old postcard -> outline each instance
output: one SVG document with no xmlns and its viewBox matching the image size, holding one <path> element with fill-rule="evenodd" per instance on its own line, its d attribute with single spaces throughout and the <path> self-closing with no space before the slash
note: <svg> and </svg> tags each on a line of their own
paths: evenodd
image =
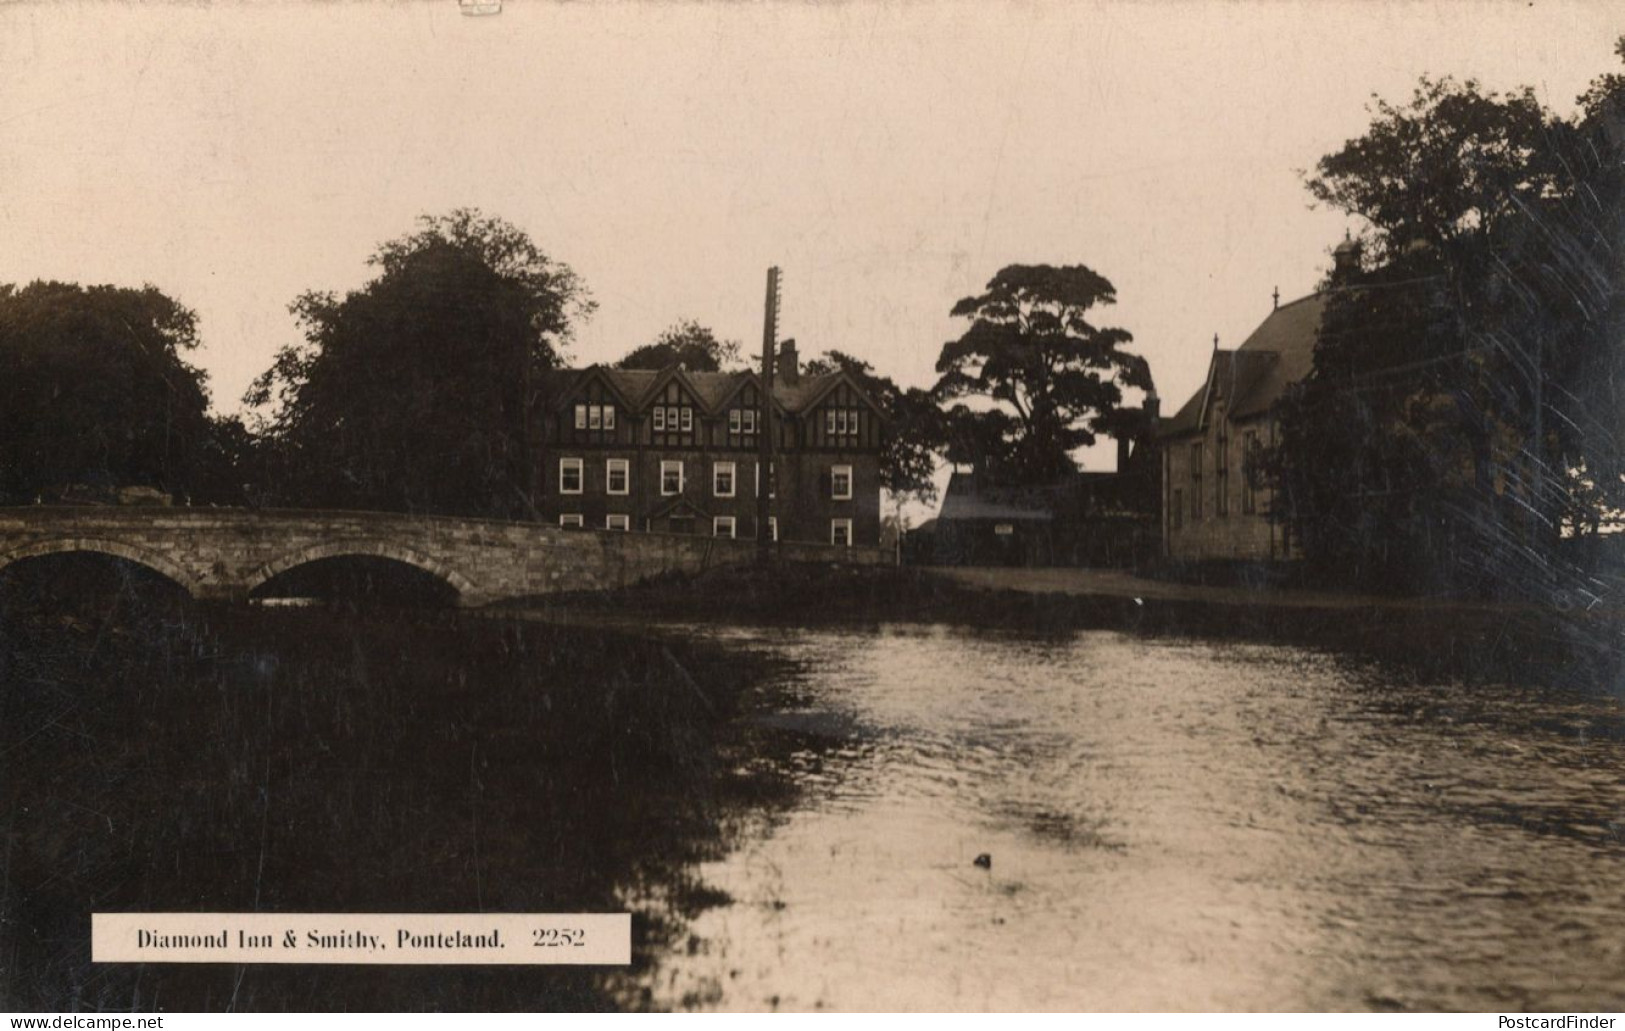
<svg viewBox="0 0 1625 1031">
<path fill-rule="evenodd" d="M 1558 1012 L 1584 1019 L 1625 1006 L 1625 533 L 1625 17 L 1610 3 L 549 3 L 527 0 L 312 3 L 0 3 L 0 1008 L 20 1012 L 481 1011 Z"/>
</svg>

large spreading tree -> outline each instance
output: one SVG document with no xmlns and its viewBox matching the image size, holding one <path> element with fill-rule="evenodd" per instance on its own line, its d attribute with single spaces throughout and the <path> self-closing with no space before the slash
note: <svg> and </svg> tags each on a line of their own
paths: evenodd
<svg viewBox="0 0 1625 1031">
<path fill-rule="evenodd" d="M 536 372 L 557 364 L 573 322 L 592 311 L 585 289 L 568 267 L 549 258 L 521 230 L 499 219 L 462 209 L 441 217 L 423 217 L 417 232 L 383 245 L 369 261 L 381 274 L 345 297 L 315 291 L 302 296 L 292 305 L 307 339 L 283 351 L 246 398 L 251 404 L 275 406 L 266 428 L 273 499 L 307 505 L 515 517 L 527 516 L 534 463 L 524 422 L 536 403 Z"/>
<path fill-rule="evenodd" d="M 681 319 L 665 330 L 651 343 L 639 346 L 617 362 L 615 368 L 658 371 L 674 365 L 691 372 L 717 372 L 741 364 L 741 344 L 737 340 L 720 340 L 711 329 L 691 319 Z"/>
<path fill-rule="evenodd" d="M 1094 443 L 1099 433 L 1131 433 L 1132 416 L 1123 406 L 1125 388 L 1151 390 L 1152 380 L 1146 359 L 1126 349 L 1133 337 L 1125 329 L 1095 325 L 1096 310 L 1116 303 L 1115 287 L 1087 266 L 1012 265 L 1001 270 L 987 285 L 985 293 L 959 300 L 951 314 L 971 320 L 963 336 L 944 345 L 935 368 L 940 375 L 932 394 L 942 403 L 974 399 L 975 405 L 955 404 L 946 414 L 949 460 L 970 463 L 998 478 L 1015 482 L 1047 482 L 1077 470 L 1072 452 Z"/>
<path fill-rule="evenodd" d="M 150 487 L 183 499 L 232 501 L 229 443 L 221 437 L 227 426 L 210 418 L 204 374 L 187 360 L 199 343 L 195 313 L 154 287 L 84 286 L 59 282 L 35 282 L 24 286 L 0 285 L 0 493 L 7 501 L 28 503 L 62 496 L 109 497 L 117 487 Z"/>
<path fill-rule="evenodd" d="M 1312 374 L 1282 405 L 1282 443 L 1276 463 L 1285 502 L 1281 510 L 1320 572 L 1359 582 L 1425 589 L 1489 588 L 1540 579 L 1562 534 L 1598 524 L 1611 496 L 1619 499 L 1618 333 L 1621 256 L 1619 82 L 1600 79 L 1573 120 L 1551 114 L 1526 90 L 1500 95 L 1471 82 L 1424 79 L 1405 106 L 1377 102 L 1369 131 L 1321 160 L 1306 185 L 1318 200 L 1364 220 L 1365 261 L 1330 278 Z"/>
</svg>

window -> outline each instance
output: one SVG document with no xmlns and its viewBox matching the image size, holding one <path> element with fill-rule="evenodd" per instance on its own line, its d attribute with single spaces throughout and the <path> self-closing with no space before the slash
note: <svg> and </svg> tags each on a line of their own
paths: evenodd
<svg viewBox="0 0 1625 1031">
<path fill-rule="evenodd" d="M 692 428 L 692 409 L 686 406 L 680 409 L 681 417 L 681 431 L 685 433 L 691 432 Z"/>
<path fill-rule="evenodd" d="M 852 467 L 848 465 L 837 465 L 832 467 L 831 474 L 831 497 L 836 500 L 849 500 L 853 498 L 852 481 Z"/>
<path fill-rule="evenodd" d="M 610 514 L 606 516 L 605 529 L 612 531 L 629 531 L 630 527 L 629 522 L 629 516 L 625 514 Z"/>
<path fill-rule="evenodd" d="M 1183 524 L 1183 493 L 1181 489 L 1173 489 L 1170 508 L 1171 525 L 1172 529 L 1180 529 Z"/>
<path fill-rule="evenodd" d="M 1229 480 L 1229 445 L 1228 428 L 1226 422 L 1222 420 L 1218 423 L 1215 458 L 1216 471 L 1215 482 L 1215 512 L 1218 517 L 1227 517 L 1229 510 L 1228 484 Z"/>
<path fill-rule="evenodd" d="M 667 460 L 661 462 L 661 494 L 667 496 L 681 494 L 684 488 L 684 475 L 683 462 L 679 460 Z"/>
<path fill-rule="evenodd" d="M 629 462 L 624 459 L 609 459 L 606 463 L 606 490 L 609 495 L 625 495 L 629 493 Z"/>
<path fill-rule="evenodd" d="M 738 435 L 742 433 L 742 411 L 739 409 L 730 409 L 729 414 L 729 431 L 731 434 Z"/>
<path fill-rule="evenodd" d="M 561 494 L 581 494 L 583 490 L 583 461 L 579 458 L 561 458 L 559 472 L 559 490 Z"/>
<path fill-rule="evenodd" d="M 589 417 L 588 428 L 594 430 L 599 430 L 603 428 L 602 423 L 602 406 L 596 404 L 589 406 Z"/>
<path fill-rule="evenodd" d="M 603 407 L 603 429 L 607 431 L 614 430 L 616 426 L 616 408 L 612 405 L 607 405 Z"/>
<path fill-rule="evenodd" d="M 836 546 L 850 547 L 852 543 L 852 519 L 836 519 L 831 521 L 831 543 Z"/>
<path fill-rule="evenodd" d="M 837 417 L 834 409 L 826 409 L 826 434 L 832 436 L 836 434 L 837 430 Z"/>
<path fill-rule="evenodd" d="M 736 518 L 732 516 L 716 516 L 713 521 L 713 536 L 731 539 L 735 537 Z"/>
<path fill-rule="evenodd" d="M 1252 469 L 1252 457 L 1256 444 L 1256 431 L 1248 430 L 1243 434 L 1242 455 L 1242 510 L 1244 514 L 1255 514 L 1257 510 L 1257 500 L 1254 485 L 1255 470 Z"/>
<path fill-rule="evenodd" d="M 653 409 L 653 430 L 659 432 L 664 432 L 666 428 L 666 409 L 663 407 L 657 407 Z"/>
<path fill-rule="evenodd" d="M 582 514 L 577 513 L 561 514 L 559 518 L 559 524 L 561 528 L 570 529 L 578 529 L 583 528 L 584 523 Z"/>
<path fill-rule="evenodd" d="M 1203 444 L 1199 442 L 1191 444 L 1190 455 L 1190 469 L 1192 494 L 1190 515 L 1193 523 L 1202 519 L 1202 511 L 1203 449 Z"/>
<path fill-rule="evenodd" d="M 777 518 L 769 515 L 768 520 L 769 535 L 771 540 L 776 542 L 779 538 Z"/>
<path fill-rule="evenodd" d="M 579 430 L 586 429 L 588 420 L 587 407 L 585 404 L 576 404 L 574 407 L 574 427 Z"/>
<path fill-rule="evenodd" d="M 735 497 L 735 462 L 716 462 L 713 468 L 713 486 L 715 497 Z"/>
<path fill-rule="evenodd" d="M 757 431 L 757 412 L 753 409 L 744 409 L 742 413 L 743 432 L 747 435 L 754 435 Z"/>
</svg>

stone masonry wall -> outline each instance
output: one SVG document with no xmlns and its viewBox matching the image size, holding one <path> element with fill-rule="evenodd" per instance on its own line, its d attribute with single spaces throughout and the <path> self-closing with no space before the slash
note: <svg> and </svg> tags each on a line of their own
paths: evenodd
<svg viewBox="0 0 1625 1031">
<path fill-rule="evenodd" d="M 0 509 L 0 568 L 24 558 L 75 551 L 101 552 L 138 562 L 168 577 L 202 600 L 240 600 L 273 576 L 306 562 L 348 555 L 378 556 L 404 562 L 439 576 L 458 590 L 461 605 L 478 606 L 511 597 L 628 586 L 665 572 L 690 572 L 755 561 L 756 542 L 681 535 L 564 530 L 542 524 L 372 513 L 291 510 L 31 507 Z M 873 547 L 834 548 L 800 544 L 784 546 L 781 556 L 791 561 L 875 565 L 890 563 L 890 554 Z"/>
</svg>

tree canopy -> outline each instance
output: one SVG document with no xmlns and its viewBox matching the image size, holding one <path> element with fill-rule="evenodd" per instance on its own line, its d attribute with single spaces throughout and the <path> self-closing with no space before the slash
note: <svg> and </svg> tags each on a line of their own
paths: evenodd
<svg viewBox="0 0 1625 1031">
<path fill-rule="evenodd" d="M 1353 579 L 1442 590 L 1527 578 L 1531 570 L 1506 568 L 1515 556 L 1531 556 L 1542 567 L 1564 529 L 1595 528 L 1610 495 L 1619 500 L 1619 336 L 1621 127 L 1618 76 L 1595 83 L 1575 119 L 1561 119 L 1539 105 L 1529 90 L 1497 95 L 1469 82 L 1423 79 L 1407 106 L 1376 102 L 1369 132 L 1322 160 L 1306 185 L 1316 198 L 1364 220 L 1367 261 L 1331 277 L 1311 375 L 1282 405 L 1282 444 L 1275 465 L 1286 497 L 1281 516 L 1294 526 L 1312 562 Z"/>
<path fill-rule="evenodd" d="M 741 343 L 734 340 L 719 340 L 712 330 L 691 319 L 681 319 L 665 330 L 651 343 L 637 347 L 615 364 L 617 368 L 657 371 L 675 365 L 691 372 L 718 372 L 741 363 Z"/>
<path fill-rule="evenodd" d="M 1085 266 L 1012 265 L 1001 270 L 988 284 L 985 293 L 958 301 L 951 314 L 971 320 L 963 336 L 944 345 L 935 368 L 940 375 L 932 394 L 940 403 L 977 398 L 983 406 L 955 405 L 946 415 L 950 460 L 970 462 L 1000 478 L 1026 482 L 1048 481 L 1077 469 L 1071 452 L 1095 442 L 1097 433 L 1117 431 L 1124 388 L 1152 389 L 1150 370 L 1144 358 L 1125 349 L 1133 337 L 1125 329 L 1097 326 L 1091 319 L 1093 310 L 1116 303 L 1116 292 L 1109 280 Z"/>
<path fill-rule="evenodd" d="M 0 285 L 0 492 L 12 501 L 29 502 L 58 488 L 147 486 L 178 496 L 212 500 L 231 491 L 213 420 L 209 419 L 205 375 L 186 360 L 199 343 L 195 313 L 151 285 L 138 289 L 35 281 L 23 287 Z"/>
<path fill-rule="evenodd" d="M 307 340 L 283 351 L 246 398 L 251 404 L 276 405 L 266 427 L 274 498 L 304 504 L 481 515 L 524 516 L 533 469 L 524 422 L 534 405 L 534 373 L 556 364 L 573 323 L 593 308 L 574 272 L 544 255 L 524 233 L 506 222 L 459 210 L 447 216 L 422 218 L 418 232 L 386 244 L 369 260 L 381 274 L 344 298 L 321 292 L 305 293 L 291 305 Z"/>
</svg>

